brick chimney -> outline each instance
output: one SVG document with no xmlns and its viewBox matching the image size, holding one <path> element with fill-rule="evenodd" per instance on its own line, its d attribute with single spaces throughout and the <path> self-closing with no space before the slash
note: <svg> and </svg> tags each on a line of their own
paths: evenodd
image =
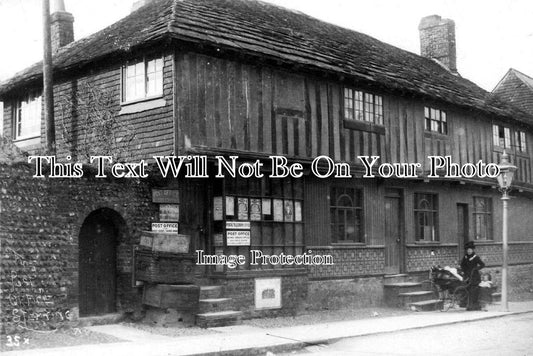
<svg viewBox="0 0 533 356">
<path fill-rule="evenodd" d="M 421 19 L 419 26 L 421 50 L 421 55 L 425 57 L 434 59 L 438 61 L 453 73 L 457 73 L 456 54 L 455 25 L 454 21 L 449 19 L 444 19 L 437 15 L 431 15 Z"/>
<path fill-rule="evenodd" d="M 51 23 L 51 31 L 52 53 L 56 53 L 60 48 L 74 41 L 74 32 L 73 25 L 74 19 L 73 15 L 65 10 L 64 0 L 54 0 L 51 10 L 50 25 Z"/>
</svg>

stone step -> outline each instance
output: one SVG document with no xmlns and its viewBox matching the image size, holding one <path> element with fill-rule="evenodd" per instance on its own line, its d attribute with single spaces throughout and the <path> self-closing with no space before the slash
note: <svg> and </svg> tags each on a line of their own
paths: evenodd
<svg viewBox="0 0 533 356">
<path fill-rule="evenodd" d="M 428 300 L 411 303 L 409 305 L 410 309 L 414 311 L 430 311 L 441 310 L 443 304 L 442 300 L 436 299 L 430 299 L 432 300 Z"/>
<path fill-rule="evenodd" d="M 407 274 L 392 274 L 390 275 L 384 275 L 383 278 L 383 283 L 385 284 L 398 283 L 403 282 L 407 282 L 410 280 L 410 276 Z"/>
<path fill-rule="evenodd" d="M 402 300 L 400 299 L 399 294 L 404 293 L 420 291 L 421 289 L 422 283 L 418 282 L 399 282 L 397 283 L 390 283 L 384 285 L 384 301 L 387 306 L 392 307 L 403 307 Z"/>
<path fill-rule="evenodd" d="M 208 298 L 206 299 L 199 299 L 199 313 L 205 313 L 230 310 L 233 308 L 232 298 Z"/>
<path fill-rule="evenodd" d="M 239 324 L 241 322 L 242 312 L 240 311 L 229 310 L 229 311 L 212 312 L 206 313 L 201 313 L 196 315 L 196 325 L 203 328 L 226 326 Z"/>
<path fill-rule="evenodd" d="M 212 286 L 201 286 L 200 289 L 200 299 L 205 299 L 220 298 L 222 295 L 222 287 L 220 286 L 210 285 Z"/>
<path fill-rule="evenodd" d="M 411 303 L 423 301 L 430 300 L 435 298 L 435 294 L 431 291 L 423 290 L 424 291 L 409 292 L 401 293 L 398 295 L 402 306 L 404 307 L 408 307 Z"/>
</svg>

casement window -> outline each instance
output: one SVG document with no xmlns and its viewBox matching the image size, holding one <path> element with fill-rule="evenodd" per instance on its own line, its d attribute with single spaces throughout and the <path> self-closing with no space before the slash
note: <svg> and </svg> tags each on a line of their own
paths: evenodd
<svg viewBox="0 0 533 356">
<path fill-rule="evenodd" d="M 355 120 L 371 122 L 379 125 L 383 125 L 383 100 L 382 96 L 376 95 L 344 87 L 344 118 L 350 120 Z"/>
<path fill-rule="evenodd" d="M 292 178 L 282 179 L 260 178 L 246 178 L 238 177 L 234 178 L 217 179 L 214 185 L 213 212 L 213 237 L 215 253 L 228 255 L 235 254 L 249 255 L 249 250 L 261 250 L 265 255 L 280 254 L 298 255 L 304 253 L 303 198 L 303 180 Z M 249 265 L 249 258 L 245 264 L 236 269 L 257 269 L 290 268 L 297 265 Z M 234 236 L 243 232 L 246 236 L 249 230 L 249 244 L 238 245 Z M 249 224 L 249 228 L 243 228 L 241 224 Z"/>
<path fill-rule="evenodd" d="M 516 150 L 520 151 L 521 152 L 526 152 L 526 136 L 525 132 L 521 131 L 515 131 L 515 144 Z"/>
<path fill-rule="evenodd" d="M 122 68 L 122 102 L 129 102 L 159 96 L 163 93 L 163 58 L 152 58 L 150 59 L 145 59 L 135 62 L 131 62 Z"/>
<path fill-rule="evenodd" d="M 364 243 L 363 222 L 363 198 L 362 190 L 353 188 L 343 187 L 331 187 L 330 192 L 330 219 L 332 238 L 332 243 Z"/>
<path fill-rule="evenodd" d="M 492 240 L 492 199 L 485 197 L 474 197 L 474 211 L 473 209 L 474 226 L 475 240 Z"/>
<path fill-rule="evenodd" d="M 442 134 L 446 135 L 448 133 L 447 116 L 445 111 L 440 110 L 428 107 L 424 107 L 425 125 L 425 130 Z"/>
<path fill-rule="evenodd" d="M 417 241 L 439 241 L 438 230 L 438 196 L 435 194 L 415 193 L 414 209 L 415 221 L 415 236 Z"/>
<path fill-rule="evenodd" d="M 493 144 L 494 146 L 506 149 L 510 149 L 511 147 L 511 132 L 509 128 L 503 126 L 493 124 Z"/>
<path fill-rule="evenodd" d="M 41 132 L 41 114 L 42 110 L 41 101 L 41 95 L 31 94 L 15 103 L 14 124 L 14 140 L 20 140 L 40 136 Z"/>
</svg>

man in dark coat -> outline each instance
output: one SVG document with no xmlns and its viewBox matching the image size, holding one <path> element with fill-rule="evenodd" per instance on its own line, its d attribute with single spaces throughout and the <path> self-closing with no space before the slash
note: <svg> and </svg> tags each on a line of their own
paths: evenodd
<svg viewBox="0 0 533 356">
<path fill-rule="evenodd" d="M 461 270 L 463 271 L 465 279 L 469 280 L 468 281 L 469 287 L 468 287 L 470 296 L 469 301 L 467 306 L 467 310 L 481 310 L 481 308 L 478 300 L 479 298 L 479 285 L 481 278 L 479 271 L 480 270 L 485 267 L 485 265 L 481 258 L 475 254 L 475 246 L 473 241 L 470 241 L 465 244 L 466 253 L 461 262 Z"/>
</svg>

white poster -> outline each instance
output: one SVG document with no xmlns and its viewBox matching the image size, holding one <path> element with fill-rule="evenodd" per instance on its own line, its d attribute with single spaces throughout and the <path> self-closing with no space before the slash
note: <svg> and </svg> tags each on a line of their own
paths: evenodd
<svg viewBox="0 0 533 356">
<path fill-rule="evenodd" d="M 223 219 L 223 202 L 222 197 L 214 197 L 213 200 L 213 218 L 215 221 L 219 221 Z"/>
<path fill-rule="evenodd" d="M 250 246 L 250 231 L 248 230 L 238 230 L 234 231 L 232 230 L 226 232 L 227 244 L 227 246 Z"/>
<path fill-rule="evenodd" d="M 229 216 L 233 216 L 235 215 L 234 210 L 234 200 L 235 200 L 233 196 L 226 196 L 226 215 Z"/>
</svg>

